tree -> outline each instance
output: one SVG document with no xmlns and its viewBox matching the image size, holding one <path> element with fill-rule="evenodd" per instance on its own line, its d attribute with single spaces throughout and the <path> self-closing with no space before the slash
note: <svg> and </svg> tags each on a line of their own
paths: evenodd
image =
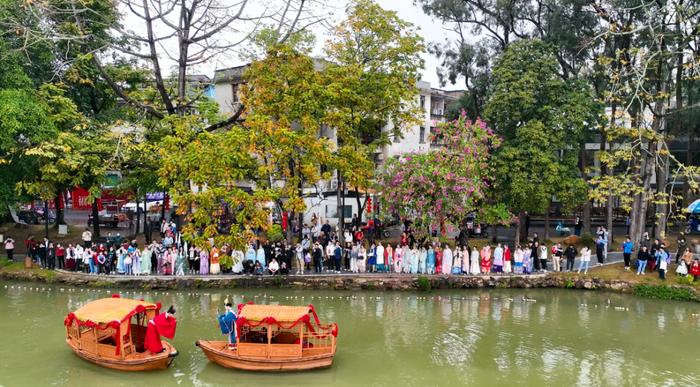
<svg viewBox="0 0 700 387">
<path fill-rule="evenodd" d="M 430 46 L 430 51 L 443 60 L 438 72 L 441 82 L 455 84 L 462 76 L 469 98 L 462 101 L 465 108 L 477 115 L 481 115 L 488 98 L 488 92 L 491 79 L 492 58 L 496 57 L 517 40 L 537 38 L 551 44 L 555 51 L 556 59 L 560 65 L 559 74 L 564 80 L 579 75 L 590 57 L 590 51 L 595 47 L 586 44 L 596 27 L 596 19 L 587 8 L 588 2 L 584 0 L 559 0 L 554 2 L 541 0 L 523 0 L 504 2 L 492 0 L 413 0 L 428 14 L 444 22 L 453 33 L 442 42 L 433 42 Z M 478 41 L 474 41 L 473 36 L 478 36 Z"/>
<path fill-rule="evenodd" d="M 697 177 L 700 170 L 677 159 L 669 150 L 669 118 L 687 109 L 682 107 L 690 95 L 683 91 L 685 85 L 698 78 L 697 63 L 699 13 L 695 4 L 683 1 L 637 4 L 624 1 L 601 1 L 591 3 L 601 24 L 600 39 L 617 42 L 615 49 L 606 51 L 598 58 L 598 62 L 610 81 L 604 84 L 606 102 L 612 106 L 605 132 L 608 142 L 616 142 L 615 146 L 601 153 L 601 160 L 608 170 L 620 170 L 613 175 L 608 174 L 594 179 L 592 196 L 601 200 L 617 195 L 621 199 L 622 207 L 630 211 L 630 236 L 634 242 L 639 241 L 646 227 L 649 207 L 654 206 L 654 236 L 664 239 L 669 218 L 673 212 L 677 197 L 670 188 L 675 180 L 684 180 L 691 191 L 699 188 Z"/>
<path fill-rule="evenodd" d="M 24 156 L 31 158 L 36 168 L 36 173 L 25 177 L 17 183 L 17 191 L 40 198 L 45 201 L 56 200 L 57 215 L 56 224 L 64 223 L 59 200 L 60 193 L 69 188 L 81 186 L 89 190 L 92 200 L 99 195 L 102 180 L 110 165 L 103 155 L 110 154 L 112 149 L 108 134 L 104 127 L 99 127 L 79 113 L 72 100 L 64 96 L 64 91 L 59 86 L 46 84 L 40 89 L 39 95 L 45 101 L 49 120 L 57 130 L 52 138 L 28 146 L 24 151 Z"/>
<path fill-rule="evenodd" d="M 258 171 L 258 161 L 254 155 L 249 135 L 243 128 L 235 126 L 226 131 L 213 133 L 202 130 L 203 126 L 196 117 L 172 117 L 176 121 L 172 123 L 176 129 L 175 135 L 167 136 L 159 153 L 162 165 L 158 172 L 160 186 L 169 187 L 173 202 L 177 203 L 179 214 L 187 213 L 187 222 L 182 229 L 183 236 L 197 246 L 208 246 L 210 239 L 217 247 L 227 244 L 234 249 L 243 249 L 257 231 L 268 229 L 268 220 L 267 203 L 275 199 L 274 193 L 269 189 L 256 188 L 252 193 L 239 183 L 254 180 Z M 227 224 L 226 214 L 228 211 L 234 219 L 233 223 Z"/>
<path fill-rule="evenodd" d="M 343 223 L 342 198 L 343 188 L 348 184 L 357 191 L 368 188 L 372 177 L 373 149 L 391 139 L 398 139 L 405 127 L 418 122 L 421 112 L 417 103 L 418 91 L 417 87 L 418 73 L 423 63 L 420 55 L 424 49 L 423 41 L 412 24 L 403 21 L 394 12 L 385 10 L 371 0 L 355 0 L 350 3 L 347 10 L 348 17 L 335 30 L 325 49 L 330 62 L 324 71 L 327 76 L 332 108 L 327 124 L 336 130 L 337 150 L 338 211 L 341 228 Z M 359 191 L 357 196 L 360 218 L 362 214 Z M 391 128 L 389 132 L 382 131 L 387 124 Z"/>
<path fill-rule="evenodd" d="M 249 130 L 252 149 L 260 162 L 256 182 L 258 186 L 274 191 L 281 208 L 292 213 L 291 219 L 298 215 L 299 233 L 303 223 L 304 199 L 304 188 L 315 184 L 322 178 L 330 179 L 330 173 L 320 173 L 322 165 L 333 165 L 333 144 L 327 139 L 321 137 L 320 132 L 330 111 L 328 105 L 329 97 L 321 69 L 317 69 L 313 59 L 306 53 L 288 45 L 272 44 L 267 49 L 265 58 L 252 63 L 245 73 L 246 83 L 242 90 L 242 101 L 250 111 L 246 116 L 244 127 Z M 291 243 L 292 227 L 287 227 L 287 239 Z"/>
<path fill-rule="evenodd" d="M 547 224 L 550 205 L 555 196 L 569 199 L 565 204 L 570 208 L 582 202 L 585 197 L 585 183 L 579 174 L 578 163 L 579 148 L 585 141 L 587 131 L 597 118 L 596 113 L 600 110 L 588 85 L 574 80 L 564 81 L 558 76 L 558 64 L 550 45 L 538 40 L 522 40 L 512 44 L 498 59 L 494 71 L 493 91 L 484 113 L 497 132 L 504 137 L 504 143 L 495 157 L 497 167 L 496 182 L 497 191 L 511 210 L 519 214 L 519 224 L 522 224 L 525 212 L 544 212 Z M 515 236 L 520 237 L 520 225 Z"/>
<path fill-rule="evenodd" d="M 416 153 L 408 154 L 398 159 L 389 160 L 379 182 L 383 189 L 381 198 L 382 208 L 385 213 L 411 219 L 417 227 L 418 233 L 427 234 L 430 228 L 439 229 L 444 232 L 446 226 L 461 226 L 467 215 L 474 212 L 483 217 L 489 217 L 493 221 L 504 221 L 510 217 L 504 207 L 488 201 L 489 193 L 494 185 L 494 176 L 492 172 L 493 152 L 501 145 L 501 140 L 482 120 L 470 121 L 463 114 L 458 119 L 439 125 L 431 138 L 431 143 L 439 144 L 440 148 L 426 153 Z"/>
</svg>

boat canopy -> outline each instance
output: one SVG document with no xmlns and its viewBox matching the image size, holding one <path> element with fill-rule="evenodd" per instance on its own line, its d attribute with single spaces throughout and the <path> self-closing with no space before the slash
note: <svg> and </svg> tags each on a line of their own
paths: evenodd
<svg viewBox="0 0 700 387">
<path fill-rule="evenodd" d="M 143 301 L 130 299 L 113 297 L 114 298 L 106 298 L 90 302 L 69 315 L 67 320 L 73 320 L 74 318 L 80 321 L 82 325 L 89 325 L 85 322 L 90 322 L 93 324 L 107 324 L 115 322 L 121 322 L 132 317 L 134 314 L 141 313 L 147 310 L 159 310 L 161 305 Z M 66 321 L 66 325 L 69 325 L 69 321 Z"/>
<path fill-rule="evenodd" d="M 323 325 L 320 322 L 313 305 L 302 306 L 260 305 L 249 303 L 238 305 L 238 318 L 236 322 L 236 327 L 239 338 L 241 335 L 241 328 L 245 326 L 250 327 L 257 327 L 264 324 L 271 325 L 275 325 L 283 329 L 291 329 L 300 324 L 304 324 L 309 332 L 315 333 L 318 337 L 324 337 L 330 334 L 337 337 L 338 329 L 337 324 Z"/>
<path fill-rule="evenodd" d="M 239 314 L 239 318 L 242 317 L 249 321 L 257 322 L 272 318 L 277 322 L 288 323 L 299 321 L 309 314 L 313 309 L 309 306 L 291 306 L 269 305 L 243 304 L 241 307 Z"/>
</svg>

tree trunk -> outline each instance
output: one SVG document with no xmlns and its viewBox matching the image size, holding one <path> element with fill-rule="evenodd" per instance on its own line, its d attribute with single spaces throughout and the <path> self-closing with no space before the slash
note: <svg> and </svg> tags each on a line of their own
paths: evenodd
<svg viewBox="0 0 700 387">
<path fill-rule="evenodd" d="M 338 220 L 337 227 L 342 236 L 343 230 L 344 223 L 343 225 L 343 210 L 342 206 L 343 202 L 342 198 L 343 190 L 342 178 L 340 170 L 337 170 L 337 188 L 336 192 L 337 196 L 336 198 L 337 210 L 337 218 Z"/>
<path fill-rule="evenodd" d="M 656 153 L 661 160 L 656 166 L 656 191 L 659 202 L 655 205 L 655 209 L 657 222 L 654 237 L 662 241 L 665 237 L 668 218 L 667 208 L 669 208 L 672 198 L 666 196 L 666 183 L 668 179 L 668 164 L 669 160 L 668 155 L 664 152 L 659 152 L 661 144 L 657 144 L 657 151 Z"/>
<path fill-rule="evenodd" d="M 136 220 L 135 229 L 133 234 L 133 238 L 135 239 L 139 232 L 141 224 L 140 219 L 140 205 L 139 207 L 140 201 L 140 200 L 138 196 L 137 194 L 135 198 L 136 206 L 136 215 L 135 213 Z M 146 205 L 144 201 L 144 203 L 144 212 Z"/>
<path fill-rule="evenodd" d="M 550 222 L 550 214 L 551 202 L 549 202 L 545 210 L 544 228 L 543 241 L 545 241 L 549 239 Z"/>
<path fill-rule="evenodd" d="M 613 213 L 613 204 L 614 196 L 609 196 L 607 200 L 606 211 L 606 227 L 608 231 L 608 245 L 610 246 L 614 242 L 613 221 L 614 216 Z"/>
<path fill-rule="evenodd" d="M 97 201 L 97 199 L 94 199 L 91 205 L 93 221 L 93 236 L 96 241 L 99 237 L 100 239 L 99 211 Z"/>
<path fill-rule="evenodd" d="M 605 223 L 609 233 L 609 239 L 608 244 L 612 243 L 612 230 L 613 204 L 612 200 L 613 198 L 611 195 L 607 197 L 606 204 L 606 208 Z M 607 135 L 605 130 L 601 130 L 601 140 L 600 149 L 601 153 L 606 151 L 608 146 L 607 141 Z M 613 128 L 616 122 L 616 116 L 617 104 L 613 102 L 611 108 L 610 123 L 610 127 Z M 600 176 L 607 176 L 610 172 L 607 167 L 601 163 L 600 168 Z M 612 144 L 609 145 L 612 151 Z"/>
<path fill-rule="evenodd" d="M 523 226 L 524 222 L 524 216 L 525 216 L 523 211 L 522 211 L 518 213 L 518 218 L 515 235 L 515 241 L 516 245 L 519 245 L 521 240 L 521 227 Z"/>
<path fill-rule="evenodd" d="M 162 191 L 162 196 L 163 198 L 161 208 L 161 212 L 160 221 L 162 224 L 163 219 L 165 219 L 165 215 L 166 197 L 166 191 Z"/>
<path fill-rule="evenodd" d="M 61 205 L 61 194 L 60 189 L 56 197 L 55 196 L 54 202 L 56 210 L 56 215 L 55 226 L 57 229 L 59 224 L 65 224 L 65 214 L 64 210 Z"/>
<path fill-rule="evenodd" d="M 583 226 L 582 235 L 585 233 L 590 232 L 590 227 L 591 201 L 586 197 L 582 207 L 582 218 Z M 585 147 L 585 143 L 581 148 L 580 153 L 579 162 L 581 177 L 587 181 L 586 167 L 587 163 L 587 156 Z"/>
<path fill-rule="evenodd" d="M 145 194 L 143 198 L 144 200 L 143 224 L 143 228 L 144 240 L 145 240 L 148 245 L 151 241 L 150 234 L 151 236 L 150 229 L 151 225 L 149 224 L 148 219 L 148 218 L 147 195 Z"/>
<path fill-rule="evenodd" d="M 48 205 L 48 201 L 45 200 L 44 203 L 44 212 L 45 234 L 45 238 L 48 239 L 49 239 L 49 215 L 48 210 L 49 212 Z"/>
</svg>

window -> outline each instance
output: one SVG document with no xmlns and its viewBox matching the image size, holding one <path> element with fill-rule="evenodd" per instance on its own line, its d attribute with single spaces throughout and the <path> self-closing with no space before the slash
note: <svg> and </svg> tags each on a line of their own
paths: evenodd
<svg viewBox="0 0 700 387">
<path fill-rule="evenodd" d="M 239 84 L 232 84 L 232 102 L 234 103 L 238 103 L 239 101 Z"/>
<path fill-rule="evenodd" d="M 422 127 L 422 125 L 419 129 L 419 142 L 420 144 L 424 144 L 425 142 L 425 133 L 426 135 L 425 127 Z"/>
<path fill-rule="evenodd" d="M 425 108 L 425 96 L 421 95 L 420 98 L 420 106 L 421 108 Z"/>
</svg>

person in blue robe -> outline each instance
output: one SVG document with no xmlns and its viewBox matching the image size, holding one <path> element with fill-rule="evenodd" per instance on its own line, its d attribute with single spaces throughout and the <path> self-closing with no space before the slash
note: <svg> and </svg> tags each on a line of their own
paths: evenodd
<svg viewBox="0 0 700 387">
<path fill-rule="evenodd" d="M 225 305 L 226 309 L 225 313 L 220 315 L 218 318 L 218 320 L 222 334 L 227 335 L 229 343 L 229 348 L 234 348 L 236 344 L 236 337 L 237 333 L 236 328 L 237 315 L 235 313 L 232 308 L 232 304 L 226 299 Z"/>
</svg>

